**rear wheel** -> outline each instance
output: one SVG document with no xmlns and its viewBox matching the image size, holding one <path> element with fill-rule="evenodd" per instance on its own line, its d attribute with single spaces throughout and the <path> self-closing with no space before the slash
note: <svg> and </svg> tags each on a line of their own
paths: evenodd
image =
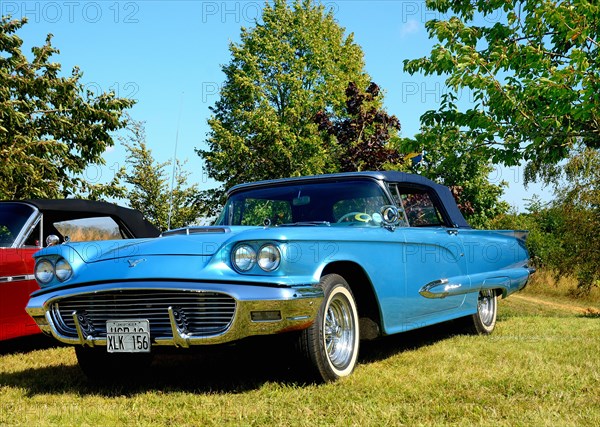
<svg viewBox="0 0 600 427">
<path fill-rule="evenodd" d="M 301 332 L 300 341 L 301 347 L 310 361 L 314 371 L 322 381 L 334 381 L 341 377 L 348 376 L 354 370 L 357 361 L 359 346 L 359 320 L 355 301 L 349 286 L 343 277 L 336 274 L 331 274 L 323 277 L 320 284 L 324 292 L 324 298 L 318 312 L 317 317 L 312 326 Z"/>
<path fill-rule="evenodd" d="M 96 347 L 92 348 L 88 347 L 76 346 L 75 351 L 79 365 L 85 375 L 91 380 L 105 382 L 121 381 L 133 378 L 141 378 L 148 370 L 152 362 L 152 355 L 148 353 L 108 353 L 105 347 Z"/>
<path fill-rule="evenodd" d="M 497 313 L 497 297 L 494 290 L 483 290 L 479 293 L 477 305 L 477 312 L 474 314 L 465 318 L 465 330 L 470 333 L 487 335 L 492 333 L 496 325 Z"/>
</svg>

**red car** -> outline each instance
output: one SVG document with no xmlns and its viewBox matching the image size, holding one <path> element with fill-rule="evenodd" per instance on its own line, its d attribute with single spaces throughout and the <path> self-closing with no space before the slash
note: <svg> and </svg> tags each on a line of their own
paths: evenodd
<svg viewBox="0 0 600 427">
<path fill-rule="evenodd" d="M 142 214 L 138 211 L 103 202 L 74 199 L 46 200 L 0 201 L 0 340 L 40 333 L 39 328 L 25 310 L 29 295 L 39 288 L 33 276 L 34 262 L 32 255 L 42 247 L 68 241 L 83 241 L 153 237 L 157 237 L 161 232 L 143 218 Z"/>
</svg>

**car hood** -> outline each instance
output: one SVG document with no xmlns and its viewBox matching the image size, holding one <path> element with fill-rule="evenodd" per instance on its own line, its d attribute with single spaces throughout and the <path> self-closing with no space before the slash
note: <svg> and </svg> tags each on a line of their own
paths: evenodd
<svg viewBox="0 0 600 427">
<path fill-rule="evenodd" d="M 77 258 L 87 264 L 118 259 L 131 259 L 133 263 L 137 258 L 169 256 L 174 258 L 201 257 L 210 258 L 229 245 L 242 241 L 259 241 L 263 240 L 280 241 L 312 241 L 317 240 L 325 242 L 348 241 L 394 241 L 398 239 L 398 235 L 379 227 L 277 227 L 267 227 L 231 226 L 229 227 L 206 227 L 201 231 L 190 229 L 189 233 L 184 230 L 166 233 L 166 235 L 156 238 L 113 241 L 105 241 L 70 243 L 47 248 L 39 252 L 36 257 L 45 256 L 55 254 L 71 260 Z"/>
<path fill-rule="evenodd" d="M 97 242 L 85 242 L 68 244 L 81 258 L 86 263 L 91 263 L 115 259 L 128 258 L 133 258 L 141 256 L 177 255 L 194 256 L 213 256 L 229 239 L 248 228 L 246 226 L 233 229 L 225 229 L 221 228 L 200 233 L 184 234 L 170 234 L 155 238 Z"/>
</svg>

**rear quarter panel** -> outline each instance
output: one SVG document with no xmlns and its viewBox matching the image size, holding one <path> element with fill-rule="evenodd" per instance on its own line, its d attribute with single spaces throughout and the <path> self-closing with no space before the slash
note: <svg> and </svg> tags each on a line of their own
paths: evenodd
<svg viewBox="0 0 600 427">
<path fill-rule="evenodd" d="M 493 286 L 494 283 L 501 285 L 505 296 L 522 288 L 526 283 L 529 276 L 528 266 L 529 262 L 529 255 L 525 245 L 526 233 L 508 230 L 461 230 L 460 235 L 464 243 L 466 260 L 473 287 Z"/>
</svg>

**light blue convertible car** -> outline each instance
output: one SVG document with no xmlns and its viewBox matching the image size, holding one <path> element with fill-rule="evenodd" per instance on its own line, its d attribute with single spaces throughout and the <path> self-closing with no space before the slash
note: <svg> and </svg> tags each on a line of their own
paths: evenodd
<svg viewBox="0 0 600 427">
<path fill-rule="evenodd" d="M 230 342 L 252 336 L 287 333 L 294 334 L 308 365 L 320 380 L 329 381 L 349 375 L 356 366 L 360 340 L 398 333 L 457 318 L 457 324 L 475 333 L 490 334 L 496 325 L 497 300 L 523 288 L 532 272 L 524 243 L 527 232 L 474 230 L 465 222 L 448 188 L 419 176 L 396 172 L 361 172 L 286 179 L 243 184 L 231 189 L 222 213 L 214 226 L 185 228 L 166 232 L 160 237 L 119 242 L 65 243 L 36 253 L 35 275 L 41 289 L 33 294 L 26 309 L 42 330 L 64 343 L 75 345 L 79 364 L 90 378 L 128 374 L 147 363 L 157 346 L 188 347 Z"/>
</svg>

